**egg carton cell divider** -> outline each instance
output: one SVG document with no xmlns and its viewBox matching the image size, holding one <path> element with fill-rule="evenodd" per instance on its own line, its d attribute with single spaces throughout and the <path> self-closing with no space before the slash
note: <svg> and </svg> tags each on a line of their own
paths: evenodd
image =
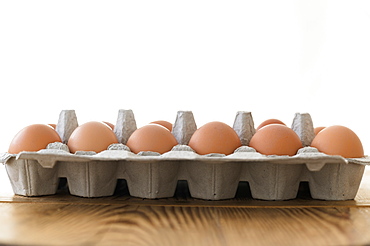
<svg viewBox="0 0 370 246">
<path fill-rule="evenodd" d="M 370 157 L 348 159 L 338 156 L 330 156 L 319 152 L 313 147 L 302 147 L 295 156 L 265 156 L 246 146 L 255 132 L 251 113 L 242 111 L 237 113 L 233 127 L 244 145 L 231 154 L 226 156 L 220 154 L 198 155 L 187 144 L 196 129 L 195 121 L 191 111 L 179 111 L 172 132 L 179 144 L 170 151 L 161 155 L 153 152 L 132 153 L 124 144 L 137 126 L 131 110 L 119 110 L 117 122 L 114 130 L 121 143 L 112 145 L 106 150 L 99 153 L 83 152 L 71 154 L 65 144 L 52 144 L 46 149 L 35 152 L 22 152 L 18 154 L 3 153 L 0 157 L 0 162 L 4 163 L 15 194 L 26 196 L 36 196 L 51 195 L 57 192 L 60 178 L 67 178 L 69 191 L 73 195 L 84 197 L 97 197 L 112 196 L 117 186 L 118 180 L 126 180 L 130 196 L 153 199 L 174 196 L 178 181 L 186 180 L 192 197 L 208 200 L 234 199 L 240 181 L 248 181 L 252 198 L 267 200 L 286 200 L 296 198 L 300 182 L 308 182 L 312 198 L 326 200 L 344 200 L 355 199 L 363 174 L 365 166 L 370 164 Z M 308 146 L 312 140 L 313 124 L 309 114 L 295 114 L 292 126 L 301 139 L 304 146 Z M 78 126 L 74 111 L 61 111 L 59 122 L 58 131 L 65 143 L 73 130 Z"/>
</svg>

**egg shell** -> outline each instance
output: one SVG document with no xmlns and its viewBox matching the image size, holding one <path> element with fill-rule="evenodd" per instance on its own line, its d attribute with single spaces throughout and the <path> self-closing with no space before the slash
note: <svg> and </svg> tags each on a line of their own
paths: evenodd
<svg viewBox="0 0 370 246">
<path fill-rule="evenodd" d="M 56 127 L 56 124 L 55 124 L 52 123 L 47 125 L 51 126 L 55 131 Z"/>
<path fill-rule="evenodd" d="M 189 142 L 189 146 L 196 152 L 201 155 L 204 155 L 214 153 L 218 153 L 228 155 L 233 153 L 237 148 L 241 146 L 241 142 L 235 130 L 226 124 L 222 122 L 214 121 L 215 122 L 210 122 L 204 125 L 195 131 Z"/>
<path fill-rule="evenodd" d="M 117 137 L 109 126 L 104 123 L 95 121 L 91 121 L 83 124 L 77 127 L 72 133 L 69 139 L 67 144 L 71 152 L 74 153 L 77 151 L 93 151 L 97 153 L 107 149 L 109 145 L 114 143 L 118 143 Z"/>
<path fill-rule="evenodd" d="M 315 135 L 316 135 L 326 127 L 315 127 L 314 130 Z"/>
<path fill-rule="evenodd" d="M 264 121 L 257 127 L 256 131 L 257 130 L 258 130 L 267 125 L 272 124 L 279 124 L 284 125 L 286 124 L 281 121 L 277 119 L 269 119 Z"/>
<path fill-rule="evenodd" d="M 254 148 L 260 153 L 266 155 L 287 155 L 292 156 L 296 154 L 298 150 L 303 147 L 300 139 L 296 133 L 290 128 L 284 125 L 280 124 L 270 124 L 263 127 L 255 133 L 250 142 L 249 146 Z"/>
<path fill-rule="evenodd" d="M 111 123 L 106 121 L 104 121 L 102 122 L 109 126 L 113 131 L 115 126 L 114 125 L 114 124 Z"/>
<path fill-rule="evenodd" d="M 157 120 L 159 121 L 154 121 L 150 123 L 153 124 L 157 124 L 163 126 L 169 130 L 170 131 L 172 131 L 172 123 L 171 123 L 167 121 L 161 120 Z"/>
<path fill-rule="evenodd" d="M 8 151 L 9 153 L 16 154 L 22 151 L 38 151 L 46 148 L 49 143 L 58 142 L 62 142 L 57 132 L 50 125 L 42 124 L 34 124 L 28 126 L 24 128 L 19 132 L 17 133 L 10 144 Z"/>
<path fill-rule="evenodd" d="M 154 124 L 148 124 L 134 131 L 128 140 L 126 145 L 129 147 L 132 152 L 137 153 L 144 151 L 148 151 L 157 152 L 161 154 L 165 153 L 171 150 L 175 146 L 177 145 L 177 141 L 170 131 L 166 128 L 160 125 Z"/>
<path fill-rule="evenodd" d="M 311 146 L 317 148 L 319 151 L 329 155 L 339 155 L 345 158 L 359 158 L 364 157 L 364 152 L 362 144 L 358 136 L 350 129 L 346 127 L 338 125 L 327 127 L 319 132 L 312 142 Z"/>
</svg>

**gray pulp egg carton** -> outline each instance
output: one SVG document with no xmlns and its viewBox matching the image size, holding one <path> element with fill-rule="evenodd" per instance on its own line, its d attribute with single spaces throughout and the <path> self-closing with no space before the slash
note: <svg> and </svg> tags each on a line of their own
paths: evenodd
<svg viewBox="0 0 370 246">
<path fill-rule="evenodd" d="M 295 156 L 268 156 L 258 153 L 247 145 L 255 132 L 253 120 L 251 113 L 241 111 L 237 113 L 233 127 L 240 138 L 243 146 L 239 148 L 232 154 L 226 156 L 221 154 L 197 155 L 187 144 L 197 127 L 191 111 L 179 111 L 172 132 L 179 144 L 167 153 L 144 152 L 133 154 L 125 144 L 129 137 L 137 127 L 132 110 L 119 110 L 114 131 L 120 143 L 111 145 L 108 149 L 99 153 L 91 152 L 77 152 L 71 155 L 66 144 L 71 133 L 78 125 L 74 110 L 63 110 L 60 115 L 56 130 L 64 143 L 52 143 L 45 149 L 35 152 L 22 152 L 18 154 L 4 153 L 0 158 L 0 162 L 4 163 L 15 194 L 26 196 L 39 196 L 56 194 L 60 178 L 67 178 L 70 194 L 83 197 L 100 197 L 113 195 L 120 179 L 126 180 L 128 189 L 131 196 L 151 199 L 173 197 L 179 180 L 186 180 L 192 197 L 209 200 L 232 199 L 235 195 L 240 181 L 248 181 L 252 198 L 267 200 L 286 200 L 296 198 L 300 182 L 308 182 L 312 199 L 335 200 L 355 199 L 365 168 L 370 162 L 369 157 L 348 159 L 338 156 L 331 156 L 318 152 L 316 148 L 308 147 L 314 137 L 313 126 L 310 115 L 297 113 L 294 118 L 292 128 L 298 135 L 305 147 L 301 148 Z"/>
</svg>

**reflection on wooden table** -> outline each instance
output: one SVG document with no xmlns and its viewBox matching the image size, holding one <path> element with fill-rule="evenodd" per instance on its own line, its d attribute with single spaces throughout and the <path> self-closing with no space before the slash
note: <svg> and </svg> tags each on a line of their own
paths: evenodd
<svg viewBox="0 0 370 246">
<path fill-rule="evenodd" d="M 180 182 L 174 198 L 152 200 L 135 198 L 128 196 L 127 188 L 118 189 L 113 197 L 101 198 L 82 198 L 69 195 L 67 189 L 60 190 L 57 195 L 30 198 L 13 195 L 4 167 L 0 166 L 0 243 L 6 244 L 59 245 L 91 244 L 104 245 L 242 245 L 249 243 L 253 245 L 354 245 L 370 243 L 370 169 L 367 168 L 359 191 L 355 200 L 347 201 L 323 201 L 310 199 L 307 183 L 301 184 L 298 199 L 286 201 L 264 201 L 251 199 L 247 183 L 240 183 L 236 199 L 219 201 L 208 201 L 190 198 L 186 182 Z"/>
</svg>

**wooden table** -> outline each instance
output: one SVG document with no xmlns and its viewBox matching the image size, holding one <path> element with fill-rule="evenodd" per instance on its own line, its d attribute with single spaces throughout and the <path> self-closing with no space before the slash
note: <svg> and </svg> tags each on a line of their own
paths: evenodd
<svg viewBox="0 0 370 246">
<path fill-rule="evenodd" d="M 370 169 L 367 168 L 356 199 L 349 201 L 322 201 L 310 199 L 307 186 L 302 185 L 297 199 L 288 201 L 268 201 L 254 200 L 244 193 L 249 190 L 247 184 L 240 184 L 235 200 L 209 201 L 192 199 L 189 195 L 186 183 L 179 183 L 175 198 L 152 200 L 129 197 L 126 189 L 118 190 L 113 197 L 101 198 L 82 198 L 70 195 L 67 189 L 62 189 L 57 195 L 29 198 L 13 195 L 3 165 L 0 166 L 0 244 L 21 245 L 161 245 L 244 245 L 248 243 L 252 245 L 357 245 L 370 244 Z"/>
</svg>

